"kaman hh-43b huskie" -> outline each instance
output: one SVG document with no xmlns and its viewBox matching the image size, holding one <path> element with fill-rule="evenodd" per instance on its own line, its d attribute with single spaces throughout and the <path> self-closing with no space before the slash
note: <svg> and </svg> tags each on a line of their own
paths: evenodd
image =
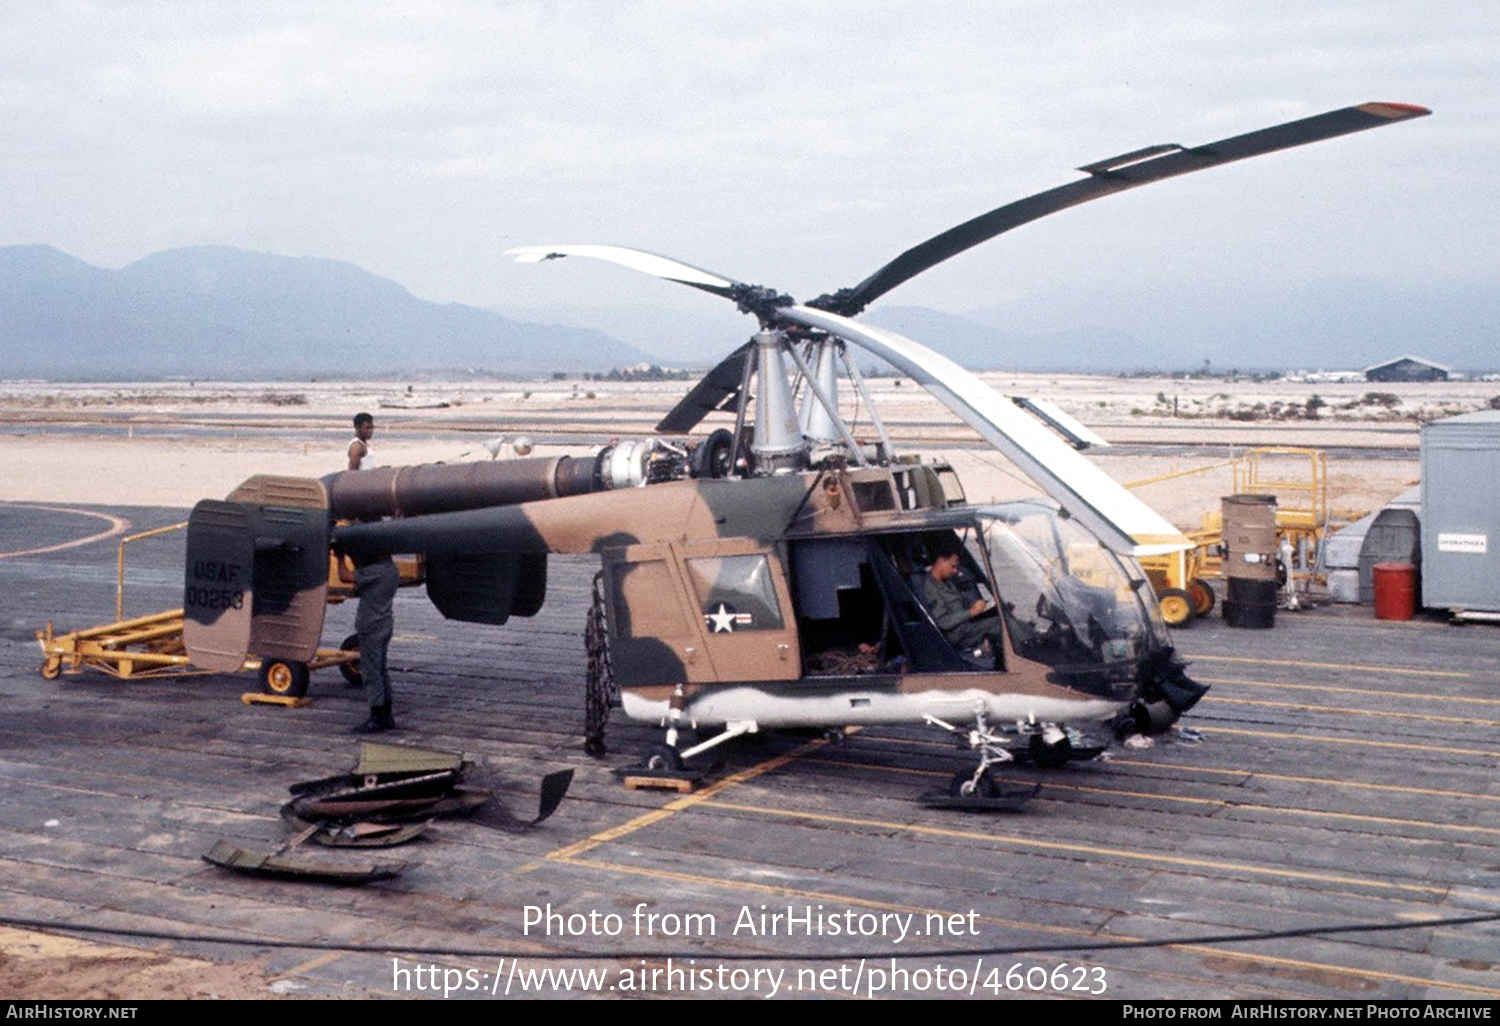
<svg viewBox="0 0 1500 1026">
<path fill-rule="evenodd" d="M 190 519 L 185 640 L 192 660 L 210 669 L 238 670 L 247 654 L 292 661 L 311 659 L 322 631 L 328 554 L 424 553 L 428 594 L 445 617 L 490 625 L 535 613 L 544 602 L 548 553 L 593 553 L 602 560 L 590 622 L 591 669 L 589 747 L 601 752 L 604 715 L 616 696 L 628 716 L 661 724 L 665 736 L 644 762 L 665 772 L 728 738 L 765 728 L 923 722 L 953 730 L 978 751 L 978 764 L 954 778 L 953 795 L 980 800 L 997 793 L 991 767 L 1020 753 L 1049 762 L 1083 753 L 1077 726 L 1107 722 L 1122 730 L 1164 731 L 1207 690 L 1185 675 L 1137 557 L 1187 548 L 1182 534 L 1068 445 L 1088 431 L 1046 407 L 1023 409 L 956 364 L 911 340 L 853 319 L 871 302 L 939 261 L 1046 214 L 1153 181 L 1429 113 L 1411 105 L 1370 102 L 1196 147 L 1153 146 L 1083 166 L 1084 178 L 993 210 L 900 254 L 859 284 L 800 304 L 788 296 L 641 251 L 594 244 L 527 247 L 512 251 L 521 261 L 593 256 L 722 296 L 758 320 L 760 330 L 709 373 L 656 427 L 663 437 L 617 443 L 586 459 L 564 457 L 346 472 L 318 480 L 253 477 L 226 500 L 200 502 Z M 992 444 L 1054 500 L 983 506 L 968 504 L 950 467 L 898 454 L 872 405 L 848 346 L 858 346 L 913 378 Z M 867 413 L 877 442 L 861 445 L 842 411 L 841 392 Z M 733 414 L 733 426 L 683 440 L 714 410 Z M 194 567 L 233 568 L 230 600 L 221 580 L 203 580 Z M 683 744 L 688 728 L 724 728 L 697 744 Z"/>
</svg>

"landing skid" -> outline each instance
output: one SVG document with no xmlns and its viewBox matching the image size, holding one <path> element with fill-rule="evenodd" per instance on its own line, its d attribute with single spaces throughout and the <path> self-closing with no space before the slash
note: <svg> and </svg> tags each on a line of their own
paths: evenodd
<svg viewBox="0 0 1500 1026">
<path fill-rule="evenodd" d="M 1032 765 L 1047 768 L 1061 767 L 1070 761 L 1095 759 L 1105 750 L 1103 745 L 1085 744 L 1081 734 L 1050 723 L 1024 722 L 1017 724 L 1014 736 L 1009 736 L 990 726 L 983 711 L 977 711 L 973 728 L 965 729 L 929 715 L 925 717 L 927 723 L 947 731 L 979 755 L 979 762 L 973 770 L 961 771 L 954 776 L 947 790 L 928 792 L 918 799 L 925 807 L 957 809 L 967 811 L 1018 811 L 1040 791 L 1040 784 L 1013 783 L 997 779 L 992 767 L 1007 763 Z M 1026 738 L 1028 743 L 1011 751 L 1011 742 Z"/>
<path fill-rule="evenodd" d="M 971 775 L 966 772 L 960 772 L 948 790 L 936 790 L 925 793 L 918 798 L 918 803 L 927 808 L 951 809 L 969 812 L 1021 812 L 1028 801 L 1040 791 L 1040 784 L 1027 785 L 1004 782 L 988 777 L 988 789 L 986 793 L 965 794 L 957 793 L 959 780 L 968 781 Z"/>
</svg>

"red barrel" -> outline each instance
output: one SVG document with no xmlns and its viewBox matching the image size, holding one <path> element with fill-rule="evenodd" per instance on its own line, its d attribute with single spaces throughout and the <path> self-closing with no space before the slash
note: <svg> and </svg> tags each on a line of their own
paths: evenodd
<svg viewBox="0 0 1500 1026">
<path fill-rule="evenodd" d="M 1374 610 L 1376 618 L 1384 620 L 1409 620 L 1413 618 L 1416 608 L 1416 569 L 1413 564 L 1400 562 L 1386 562 L 1373 565 Z"/>
</svg>

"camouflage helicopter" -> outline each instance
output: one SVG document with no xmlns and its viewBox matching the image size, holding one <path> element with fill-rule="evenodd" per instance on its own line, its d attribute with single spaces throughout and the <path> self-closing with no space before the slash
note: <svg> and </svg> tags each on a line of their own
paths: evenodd
<svg viewBox="0 0 1500 1026">
<path fill-rule="evenodd" d="M 854 320 L 868 304 L 922 271 L 1005 231 L 1067 207 L 1165 178 L 1427 114 L 1420 106 L 1370 102 L 1196 147 L 1155 145 L 1081 167 L 1085 178 L 997 208 L 909 249 L 858 284 L 800 304 L 786 295 L 643 251 L 600 245 L 524 246 L 511 254 L 530 263 L 577 255 L 602 259 L 727 298 L 759 322 L 755 335 L 710 371 L 656 427 L 664 437 L 616 442 L 588 458 L 559 457 L 344 472 L 320 480 L 252 477 L 225 501 L 204 500 L 189 524 L 185 641 L 192 660 L 209 669 L 237 670 L 248 652 L 270 659 L 309 661 L 321 635 L 329 554 L 425 554 L 427 593 L 444 617 L 492 625 L 537 612 L 545 600 L 548 554 L 595 554 L 601 561 L 590 618 L 589 750 L 602 755 L 604 717 L 616 698 L 627 716 L 659 724 L 665 735 L 643 758 L 645 768 L 666 774 L 728 739 L 768 728 L 840 728 L 860 724 L 925 723 L 951 731 L 978 753 L 977 765 L 956 775 L 949 790 L 957 801 L 999 800 L 994 765 L 1022 756 L 1053 764 L 1095 753 L 1077 727 L 1108 722 L 1118 732 L 1164 732 L 1208 690 L 1186 676 L 1137 557 L 1186 547 L 1182 534 L 1063 441 L 1071 425 L 1052 415 L 1039 420 L 948 359 L 907 338 Z M 927 390 L 1028 475 L 1052 500 L 985 506 L 967 503 L 952 467 L 897 453 L 848 349 L 852 346 L 880 358 Z M 841 413 L 839 389 L 847 381 L 879 441 L 860 443 Z M 714 411 L 733 412 L 734 424 L 693 442 L 679 441 Z"/>
</svg>

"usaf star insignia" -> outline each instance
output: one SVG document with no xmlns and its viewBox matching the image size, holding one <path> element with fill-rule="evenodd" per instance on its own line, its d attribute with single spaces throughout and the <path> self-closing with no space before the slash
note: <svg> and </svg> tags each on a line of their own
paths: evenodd
<svg viewBox="0 0 1500 1026">
<path fill-rule="evenodd" d="M 721 601 L 712 611 L 706 611 L 704 615 L 706 623 L 712 633 L 732 633 L 737 626 L 748 626 L 752 621 L 751 614 L 737 612 L 735 608 Z"/>
</svg>

